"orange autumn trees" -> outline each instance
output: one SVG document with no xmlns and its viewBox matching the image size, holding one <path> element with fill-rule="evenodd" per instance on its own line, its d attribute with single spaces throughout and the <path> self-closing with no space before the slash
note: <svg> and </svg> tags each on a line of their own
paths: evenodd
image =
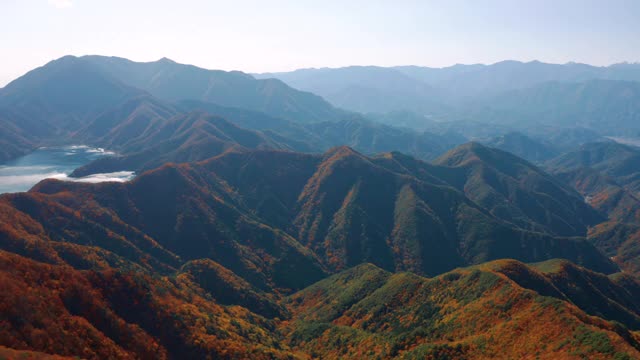
<svg viewBox="0 0 640 360">
<path fill-rule="evenodd" d="M 176 358 L 180 356 L 203 358 L 242 358 L 251 354 L 256 358 L 287 358 L 287 351 L 280 350 L 278 335 L 273 333 L 274 323 L 239 307 L 223 307 L 215 303 L 198 286 L 183 278 L 154 278 L 138 273 L 119 272 L 115 270 L 95 271 L 79 271 L 65 265 L 47 265 L 2 251 L 0 257 L 0 310 L 3 315 L 0 325 L 0 337 L 4 346 L 17 349 L 28 349 L 47 353 L 88 358 Z"/>
</svg>

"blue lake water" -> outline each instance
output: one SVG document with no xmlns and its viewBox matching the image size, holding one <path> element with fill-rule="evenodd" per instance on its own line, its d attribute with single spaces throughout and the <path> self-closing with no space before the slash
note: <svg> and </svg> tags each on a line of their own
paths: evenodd
<svg viewBox="0 0 640 360">
<path fill-rule="evenodd" d="M 124 171 L 112 173 L 96 174 L 79 178 L 69 178 L 68 175 L 77 168 L 103 156 L 113 155 L 113 152 L 98 148 L 94 148 L 82 145 L 45 148 L 38 149 L 31 153 L 6 163 L 0 166 L 0 193 L 26 191 L 43 179 L 50 178 L 83 182 L 126 181 L 134 177 L 134 173 L 130 171 Z"/>
</svg>

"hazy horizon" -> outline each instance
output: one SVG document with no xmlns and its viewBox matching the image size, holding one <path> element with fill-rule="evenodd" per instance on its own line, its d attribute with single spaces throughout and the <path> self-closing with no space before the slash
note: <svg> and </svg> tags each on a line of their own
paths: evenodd
<svg viewBox="0 0 640 360">
<path fill-rule="evenodd" d="M 447 1 L 400 1 L 392 4 L 384 1 L 354 1 L 346 4 L 336 1 L 317 3 L 280 0 L 267 5 L 255 0 L 244 0 L 231 4 L 220 1 L 193 0 L 182 2 L 144 0 L 133 2 L 121 0 L 99 3 L 82 0 L 9 0 L 0 4 L 0 11 L 6 16 L 0 27 L 5 54 L 0 62 L 0 87 L 31 70 L 63 55 L 100 54 L 147 62 L 166 57 L 180 63 L 191 64 L 207 69 L 238 70 L 248 73 L 282 72 L 305 68 L 414 65 L 439 68 L 459 64 L 490 64 L 506 60 L 527 62 L 535 60 L 547 63 L 577 62 L 598 66 L 640 61 L 640 24 L 637 20 L 640 9 L 640 3 L 628 0 L 603 1 L 522 1 L 490 0 L 481 5 L 469 0 Z"/>
<path fill-rule="evenodd" d="M 538 62 L 547 64 L 558 65 L 578 64 L 597 67 L 606 67 L 623 64 L 640 64 L 640 61 L 623 61 L 601 65 L 591 64 L 582 62 L 572 61 L 561 63 L 555 63 L 542 61 L 535 59 L 526 61 L 514 59 L 507 59 L 489 63 L 455 63 L 450 65 L 440 66 L 432 66 L 417 64 L 403 64 L 389 65 L 367 64 L 349 64 L 341 66 L 326 66 L 306 67 L 287 69 L 279 71 L 251 72 L 240 69 L 226 69 L 212 68 L 196 64 L 180 62 L 165 56 L 158 59 L 146 60 L 138 60 L 122 56 L 118 56 L 103 54 L 92 54 L 76 55 L 68 54 L 57 58 L 51 59 L 33 68 L 22 74 L 17 75 L 14 79 L 10 79 L 4 83 L 0 83 L 0 88 L 4 87 L 14 80 L 37 68 L 41 67 L 52 61 L 68 56 L 80 57 L 87 56 L 94 56 L 115 57 L 127 59 L 136 62 L 147 63 L 159 61 L 163 59 L 167 59 L 176 63 L 186 65 L 191 65 L 208 70 L 240 71 L 249 74 L 253 74 L 286 73 L 300 70 L 319 69 L 334 69 L 352 67 L 382 67 L 389 68 L 405 66 L 410 66 L 425 67 L 435 69 L 443 69 L 456 66 L 471 66 L 476 65 L 489 66 L 504 62 L 514 62 L 527 63 Z"/>
</svg>

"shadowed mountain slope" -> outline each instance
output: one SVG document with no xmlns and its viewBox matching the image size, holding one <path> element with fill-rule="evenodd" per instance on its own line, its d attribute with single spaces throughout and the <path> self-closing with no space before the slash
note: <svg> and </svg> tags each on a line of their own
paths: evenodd
<svg viewBox="0 0 640 360">
<path fill-rule="evenodd" d="M 132 182 L 123 184 L 80 184 L 48 180 L 36 186 L 30 194 L 6 195 L 3 201 L 32 217 L 47 209 L 70 214 L 79 211 L 82 216 L 69 218 L 76 229 L 73 233 L 60 232 L 56 235 L 67 241 L 89 241 L 90 237 L 82 232 L 87 220 L 104 227 L 107 234 L 119 234 L 124 237 L 131 231 L 155 242 L 184 261 L 206 256 L 228 268 L 258 287 L 273 286 L 287 288 L 299 288 L 326 269 L 333 271 L 370 261 L 389 270 L 408 270 L 426 274 L 438 274 L 458 266 L 507 257 L 528 261 L 540 261 L 556 257 L 571 259 L 598 271 L 611 272 L 616 268 L 581 238 L 560 238 L 550 234 L 531 232 L 501 220 L 440 177 L 441 173 L 458 170 L 440 167 L 429 177 L 423 174 L 411 175 L 376 164 L 377 160 L 368 158 L 346 147 L 338 147 L 320 156 L 277 151 L 231 151 L 201 163 L 164 166 L 141 175 Z M 47 217 L 38 214 L 37 220 L 50 232 L 60 227 Z M 101 213 L 111 214 L 104 225 L 97 216 Z M 304 271 L 290 272 L 291 267 L 307 264 Z M 171 268 L 177 265 L 156 259 Z M 112 228 L 114 222 L 123 229 Z"/>
<path fill-rule="evenodd" d="M 488 209 L 496 216 L 525 228 L 568 236 L 580 234 L 584 236 L 588 227 L 602 221 L 603 217 L 586 204 L 581 196 L 570 187 L 531 164 L 509 153 L 495 149 L 491 149 L 476 143 L 469 143 L 452 150 L 438 159 L 435 163 L 459 169 L 458 176 L 462 177 L 458 186 L 468 197 Z"/>
<path fill-rule="evenodd" d="M 105 183 L 96 185 L 69 183 L 50 180 L 40 183 L 32 193 L 7 195 L 2 199 L 21 212 L 16 217 L 27 217 L 37 222 L 27 229 L 41 229 L 33 237 L 40 241 L 50 240 L 85 245 L 101 241 L 102 247 L 141 266 L 174 269 L 185 261 L 207 257 L 225 266 L 257 287 L 299 288 L 322 276 L 322 269 L 313 255 L 290 236 L 265 224 L 234 204 L 233 196 L 224 185 L 213 177 L 206 179 L 186 166 L 166 166 L 140 176 L 130 183 L 123 184 Z M 28 252 L 21 231 L 7 237 L 10 244 Z M 297 273 L 289 274 L 287 268 L 293 264 L 298 264 Z M 136 233 L 140 243 L 130 244 Z"/>
<path fill-rule="evenodd" d="M 548 162 L 546 167 L 559 178 L 576 188 L 587 200 L 589 204 L 607 216 L 609 220 L 590 229 L 589 238 L 599 249 L 616 261 L 625 271 L 637 275 L 640 268 L 640 248 L 638 241 L 640 234 L 640 203 L 638 179 L 639 179 L 640 152 L 635 148 L 613 142 L 598 142 L 586 144 L 575 151 L 564 154 Z"/>
<path fill-rule="evenodd" d="M 170 162 L 186 162 L 203 160 L 220 154 L 231 149 L 291 149 L 286 138 L 275 139 L 261 132 L 243 129 L 220 117 L 201 112 L 193 112 L 186 114 L 180 114 L 167 119 L 156 119 L 157 123 L 147 127 L 137 137 L 130 139 L 128 129 L 123 133 L 113 133 L 111 138 L 127 141 L 123 144 L 114 148 L 122 151 L 123 155 L 102 158 L 75 170 L 72 176 L 83 176 L 91 174 L 127 170 L 145 171 Z M 134 114 L 131 122 L 142 121 L 146 122 L 146 118 L 141 119 Z"/>
<path fill-rule="evenodd" d="M 423 166 L 422 171 L 409 172 L 406 167 L 392 166 L 376 158 L 368 158 L 346 147 L 339 147 L 319 156 L 277 152 L 228 153 L 202 163 L 201 166 L 221 177 L 239 195 L 242 202 L 260 217 L 277 227 L 285 229 L 300 242 L 314 251 L 330 267 L 338 269 L 354 265 L 364 261 L 371 261 L 389 269 L 405 269 L 428 274 L 443 272 L 457 264 L 474 263 L 493 258 L 513 257 L 535 261 L 531 257 L 549 256 L 558 257 L 572 256 L 571 251 L 583 252 L 581 240 L 560 240 L 550 236 L 521 230 L 495 217 L 472 201 L 449 182 L 456 177 L 458 170 L 447 167 L 433 166 L 407 157 L 416 167 Z"/>
</svg>

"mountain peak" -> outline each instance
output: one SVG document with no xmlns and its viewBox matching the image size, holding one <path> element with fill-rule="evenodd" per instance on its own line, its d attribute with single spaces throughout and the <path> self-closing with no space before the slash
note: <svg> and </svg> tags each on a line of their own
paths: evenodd
<svg viewBox="0 0 640 360">
<path fill-rule="evenodd" d="M 342 145 L 340 146 L 336 146 L 332 148 L 331 148 L 325 152 L 324 156 L 326 159 L 333 158 L 339 158 L 351 156 L 355 156 L 362 157 L 360 153 L 356 151 L 352 148 L 346 145 Z"/>
<path fill-rule="evenodd" d="M 325 152 L 323 156 L 322 167 L 333 167 L 337 163 L 346 161 L 351 162 L 369 162 L 368 158 L 350 147 L 345 145 L 334 147 Z"/>
<path fill-rule="evenodd" d="M 73 55 L 65 55 L 57 59 L 51 61 L 48 63 L 62 63 L 71 62 L 79 59 L 79 58 Z"/>
<path fill-rule="evenodd" d="M 162 57 L 162 58 L 156 61 L 159 63 L 167 63 L 176 64 L 176 62 L 171 59 L 170 59 L 166 57 Z"/>
<path fill-rule="evenodd" d="M 534 165 L 523 159 L 509 152 L 500 149 L 487 146 L 477 142 L 473 141 L 458 146 L 441 156 L 435 163 L 447 166 L 462 166 L 471 161 L 475 160 L 494 165 L 502 168 L 507 165 L 520 166 L 524 166 L 532 169 Z"/>
<path fill-rule="evenodd" d="M 523 63 L 523 62 L 515 60 L 505 60 L 492 64 L 495 66 L 505 66 L 512 65 L 510 66 L 517 65 L 522 65 Z"/>
<path fill-rule="evenodd" d="M 449 151 L 443 155 L 435 161 L 436 164 L 450 166 L 458 166 L 463 164 L 474 159 L 479 159 L 483 157 L 484 153 L 491 150 L 491 149 L 475 141 L 472 141 L 467 143 L 460 145 L 453 149 Z"/>
</svg>

